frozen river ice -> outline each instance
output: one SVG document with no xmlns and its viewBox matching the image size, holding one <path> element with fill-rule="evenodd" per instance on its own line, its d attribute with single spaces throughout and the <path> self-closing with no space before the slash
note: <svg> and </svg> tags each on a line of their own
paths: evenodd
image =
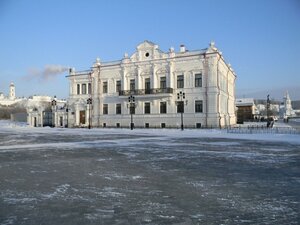
<svg viewBox="0 0 300 225">
<path fill-rule="evenodd" d="M 72 225 L 93 224 L 273 224 L 299 224 L 300 192 L 300 143 L 288 141 L 284 136 L 276 135 L 259 141 L 252 138 L 245 139 L 211 133 L 196 131 L 162 130 L 120 130 L 114 129 L 96 130 L 38 128 L 34 129 L 22 128 L 0 128 L 0 225 L 17 224 L 41 224 L 45 225 L 64 224 Z"/>
</svg>

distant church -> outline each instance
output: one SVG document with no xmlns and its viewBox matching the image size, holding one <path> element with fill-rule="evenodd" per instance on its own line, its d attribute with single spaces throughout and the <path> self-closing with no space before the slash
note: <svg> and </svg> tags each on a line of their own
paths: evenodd
<svg viewBox="0 0 300 225">
<path fill-rule="evenodd" d="M 7 106 L 13 105 L 14 104 L 23 100 L 23 98 L 16 98 L 15 87 L 14 83 L 12 81 L 9 87 L 9 96 L 5 96 L 1 91 L 0 94 L 0 105 Z"/>
<path fill-rule="evenodd" d="M 282 118 L 286 119 L 286 118 L 295 116 L 295 111 L 293 110 L 291 100 L 288 92 L 287 91 L 283 99 L 283 104 L 281 108 L 280 109 L 280 113 Z"/>
</svg>

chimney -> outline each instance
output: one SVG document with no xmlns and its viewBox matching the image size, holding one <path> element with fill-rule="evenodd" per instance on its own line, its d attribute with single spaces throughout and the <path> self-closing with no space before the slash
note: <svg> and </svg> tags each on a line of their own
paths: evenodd
<svg viewBox="0 0 300 225">
<path fill-rule="evenodd" d="M 180 53 L 184 53 L 186 51 L 185 47 L 186 46 L 182 44 L 181 46 L 180 44 Z"/>
</svg>

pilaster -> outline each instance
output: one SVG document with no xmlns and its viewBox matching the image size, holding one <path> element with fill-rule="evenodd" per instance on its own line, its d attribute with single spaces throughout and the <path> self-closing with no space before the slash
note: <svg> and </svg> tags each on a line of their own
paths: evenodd
<svg viewBox="0 0 300 225">
<path fill-rule="evenodd" d="M 174 64 L 175 63 L 171 62 L 169 64 L 169 73 L 167 77 L 167 87 L 174 88 L 175 88 L 174 81 L 174 73 L 173 75 L 174 69 Z"/>
<path fill-rule="evenodd" d="M 156 76 L 157 67 L 154 63 L 152 66 L 152 74 L 151 81 L 152 79 L 151 88 L 154 89 L 158 87 L 157 82 L 157 74 Z"/>
</svg>

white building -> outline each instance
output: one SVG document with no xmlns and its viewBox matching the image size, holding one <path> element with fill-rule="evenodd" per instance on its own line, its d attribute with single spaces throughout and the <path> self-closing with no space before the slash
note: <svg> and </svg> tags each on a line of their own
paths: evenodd
<svg viewBox="0 0 300 225">
<path fill-rule="evenodd" d="M 258 104 L 256 105 L 258 112 L 259 113 L 260 113 L 264 111 L 266 111 L 266 104 Z"/>
<path fill-rule="evenodd" d="M 66 105 L 66 101 L 64 100 L 59 100 L 55 97 L 53 98 L 49 96 L 31 96 L 26 103 L 27 115 L 27 124 L 33 127 L 53 126 L 60 127 L 65 127 L 67 126 L 67 122 Z"/>
<path fill-rule="evenodd" d="M 220 51 L 211 43 L 209 47 L 201 50 L 189 51 L 182 45 L 179 52 L 175 52 L 173 47 L 167 53 L 160 50 L 157 45 L 147 40 L 137 46 L 136 51 L 129 57 L 126 52 L 122 60 L 110 62 L 101 62 L 98 58 L 90 70 L 78 72 L 71 68 L 68 78 L 70 83 L 70 93 L 68 107 L 69 126 L 84 127 L 90 125 L 94 127 L 130 127 L 130 106 L 133 114 L 133 122 L 135 127 L 181 127 L 181 110 L 183 110 L 183 122 L 185 127 L 223 127 L 236 124 L 235 105 L 235 82 L 236 76 L 230 65 L 226 63 Z M 134 105 L 128 103 L 130 95 L 134 97 Z M 92 104 L 88 104 L 88 99 L 92 99 Z"/>
</svg>

